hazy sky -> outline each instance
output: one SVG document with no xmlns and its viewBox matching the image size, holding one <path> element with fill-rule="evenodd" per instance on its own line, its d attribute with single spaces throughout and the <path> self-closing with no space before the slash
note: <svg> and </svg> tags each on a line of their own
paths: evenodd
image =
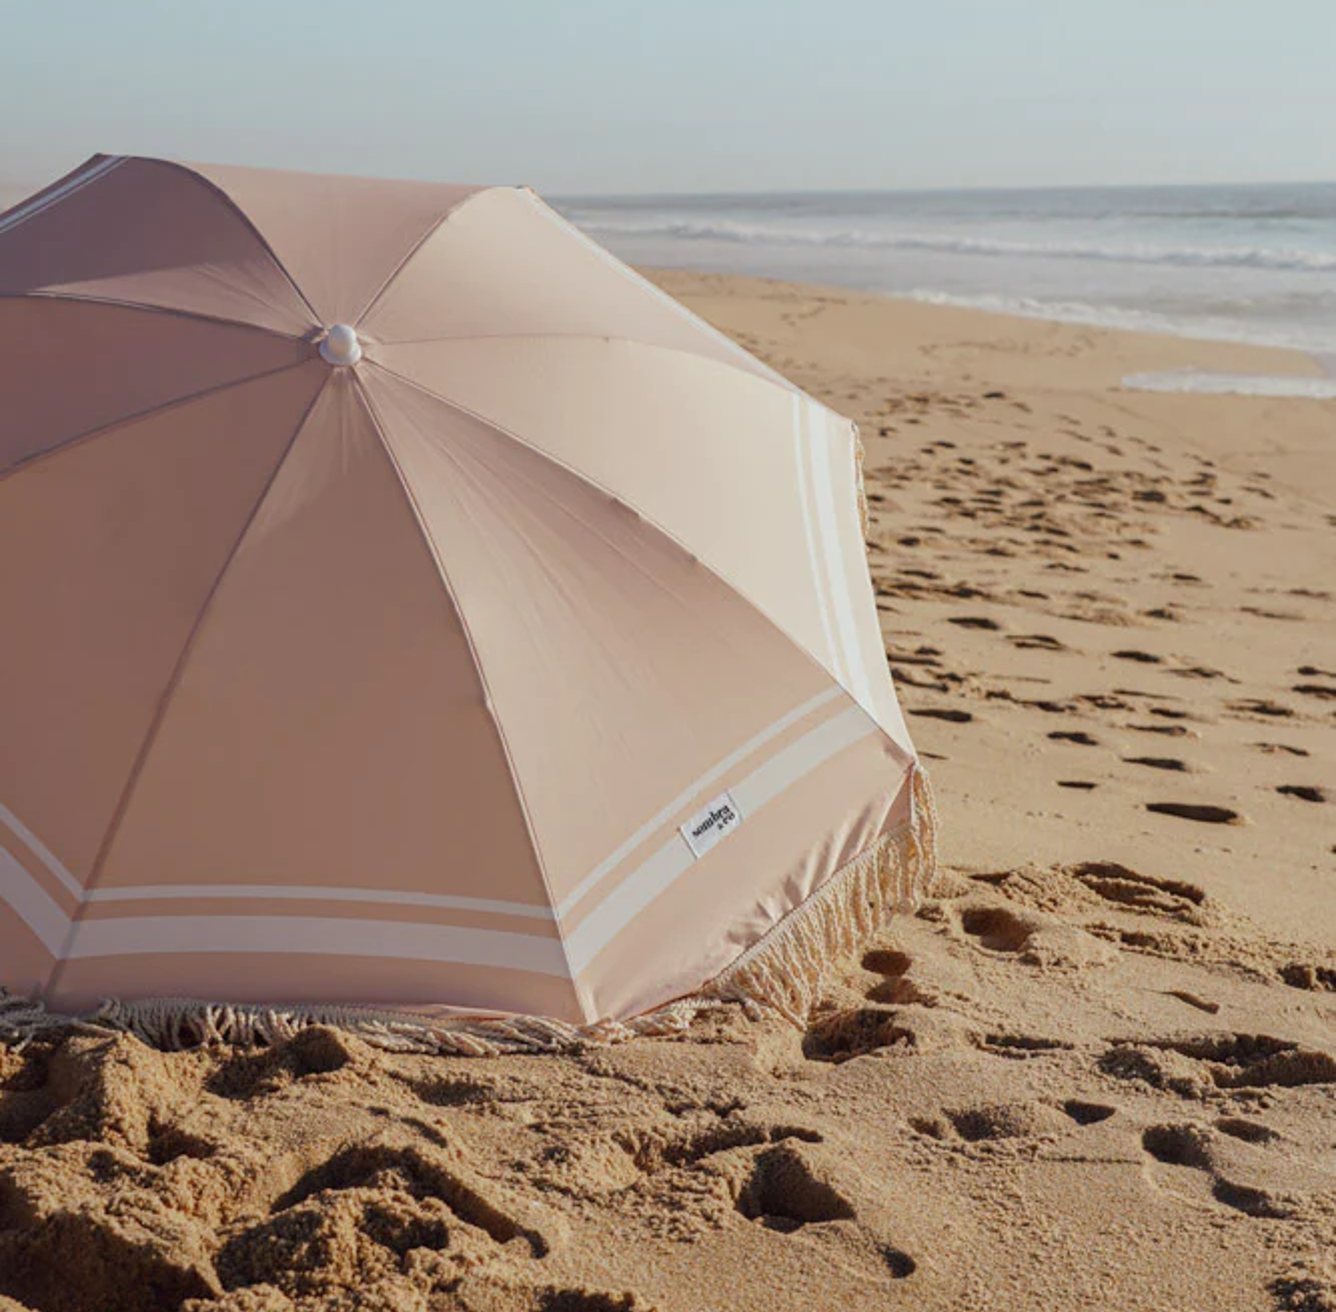
<svg viewBox="0 0 1336 1312">
<path fill-rule="evenodd" d="M 97 150 L 372 174 L 528 183 L 550 194 L 598 191 L 749 190 L 1336 178 L 1336 0 L 652 0 L 315 0 L 0 0 L 0 183 L 44 182 Z"/>
</svg>

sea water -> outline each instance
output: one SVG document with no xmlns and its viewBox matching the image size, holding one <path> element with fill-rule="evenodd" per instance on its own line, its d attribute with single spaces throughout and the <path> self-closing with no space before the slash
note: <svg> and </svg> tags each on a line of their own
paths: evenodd
<svg viewBox="0 0 1336 1312">
<path fill-rule="evenodd" d="M 1291 347 L 1311 353 L 1336 377 L 1336 187 L 1335 183 L 770 194 L 572 197 L 556 202 L 570 218 L 622 258 L 637 264 L 739 273 L 832 284 L 926 301 L 1081 323 Z M 1264 390 L 1265 380 L 1243 378 L 1228 390 Z M 1214 386 L 1198 377 L 1187 384 L 1198 388 Z"/>
</svg>

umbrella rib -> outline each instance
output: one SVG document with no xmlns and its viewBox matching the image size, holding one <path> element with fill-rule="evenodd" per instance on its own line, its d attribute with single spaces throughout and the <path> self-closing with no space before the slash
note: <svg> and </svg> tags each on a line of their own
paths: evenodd
<svg viewBox="0 0 1336 1312">
<path fill-rule="evenodd" d="M 645 523 L 695 560 L 762 617 L 774 630 L 856 701 L 858 696 L 801 641 L 782 626 L 745 591 L 713 565 L 704 560 L 676 535 L 633 503 L 589 475 L 485 416 L 454 401 L 379 362 L 371 361 L 373 367 L 389 375 L 457 412 L 485 425 L 495 433 L 514 442 L 566 471 L 600 493 L 627 507 Z"/>
<path fill-rule="evenodd" d="M 215 384 L 120 417 L 108 423 L 84 431 L 24 458 L 8 468 L 0 469 L 0 482 L 66 452 L 71 448 L 115 431 L 126 425 L 178 408 L 231 388 L 266 379 L 291 370 L 305 367 L 311 361 L 303 360 L 224 382 Z"/>
<path fill-rule="evenodd" d="M 558 901 L 553 890 L 520 774 L 467 619 L 445 565 L 444 560 L 406 475 L 387 438 L 380 416 L 360 379 L 356 379 L 356 390 L 376 432 L 379 443 L 394 473 L 432 559 L 465 638 L 474 670 L 484 694 L 484 704 L 505 757 L 545 892 L 553 912 L 558 941 L 576 997 L 577 1005 L 581 1005 L 576 973 L 572 967 L 566 946 L 564 929 L 556 912 Z"/>
<path fill-rule="evenodd" d="M 129 770 L 127 778 L 83 889 L 83 898 L 76 910 L 46 987 L 48 994 L 56 988 L 90 900 L 89 896 L 96 887 L 116 836 L 119 832 L 138 782 L 194 647 L 220 587 L 317 403 L 328 385 L 327 376 L 317 388 L 295 425 L 289 438 L 218 571 L 198 611 L 158 701 L 144 737 Z"/>
<path fill-rule="evenodd" d="M 808 399 L 842 420 L 846 417 L 789 380 L 777 374 L 762 360 L 755 357 L 767 372 L 761 373 L 746 369 L 741 362 L 728 361 L 685 347 L 611 334 L 538 332 L 534 333 L 470 333 L 378 342 L 377 345 L 390 349 L 402 346 L 439 345 L 477 341 L 536 341 L 614 343 L 656 352 L 665 352 L 704 362 L 708 365 L 741 373 L 779 391 Z M 372 361 L 388 371 L 389 366 L 380 361 Z"/>
<path fill-rule="evenodd" d="M 498 189 L 494 187 L 480 187 L 479 189 L 462 198 L 439 215 L 400 259 L 364 307 L 352 321 L 354 325 L 360 325 L 372 311 L 409 263 L 431 237 L 459 210 L 482 193 Z"/>
<path fill-rule="evenodd" d="M 285 340 L 298 341 L 309 339 L 307 333 L 284 332 L 278 329 L 240 319 L 154 303 L 65 291 L 32 290 L 23 292 L 0 292 L 0 300 L 45 300 L 97 304 L 143 312 L 162 314 L 256 332 Z"/>
<path fill-rule="evenodd" d="M 287 281 L 311 317 L 312 324 L 319 325 L 323 322 L 296 281 L 260 230 L 242 208 L 221 186 L 186 165 L 174 160 L 150 157 L 157 163 L 176 170 L 194 179 L 216 194 L 245 225 L 260 244 L 274 265 Z"/>
<path fill-rule="evenodd" d="M 755 356 L 727 334 L 690 309 L 632 266 L 619 260 L 575 224 L 531 191 L 530 198 L 542 216 L 559 229 L 571 235 L 606 266 L 681 318 L 698 326 L 732 352 L 747 359 L 756 360 Z M 789 381 L 762 361 L 757 360 L 771 377 L 785 383 Z"/>
</svg>

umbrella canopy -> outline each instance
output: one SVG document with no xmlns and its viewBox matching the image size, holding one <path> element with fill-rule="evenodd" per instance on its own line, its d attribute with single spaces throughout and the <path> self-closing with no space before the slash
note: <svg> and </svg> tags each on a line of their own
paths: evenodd
<svg viewBox="0 0 1336 1312">
<path fill-rule="evenodd" d="M 578 1023 L 634 1016 L 759 964 L 825 915 L 838 888 L 855 920 L 920 880 L 913 752 L 886 668 L 860 531 L 855 429 L 607 254 L 526 189 L 367 180 L 100 155 L 0 219 L 0 983 L 70 1011 L 114 994 L 547 1015 Z"/>
</svg>

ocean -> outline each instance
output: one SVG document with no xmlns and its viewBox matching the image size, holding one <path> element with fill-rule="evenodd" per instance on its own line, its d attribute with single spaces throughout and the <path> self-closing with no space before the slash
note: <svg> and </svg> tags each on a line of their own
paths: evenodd
<svg viewBox="0 0 1336 1312">
<path fill-rule="evenodd" d="M 1336 182 L 1327 183 L 587 197 L 555 198 L 556 207 L 613 252 L 635 264 L 749 274 L 829 284 L 927 301 L 1065 321 L 1296 348 L 1315 357 L 1328 377 L 1308 380 L 1206 375 L 1145 376 L 1136 385 L 1196 390 L 1265 392 L 1280 395 L 1336 396 Z M 32 190 L 0 182 L 0 209 Z"/>
<path fill-rule="evenodd" d="M 1336 188 L 1334 183 L 768 194 L 573 197 L 555 202 L 566 215 L 619 256 L 635 264 L 740 273 L 831 284 L 926 301 L 1058 320 L 1297 348 L 1317 356 L 1336 378 Z"/>
</svg>

